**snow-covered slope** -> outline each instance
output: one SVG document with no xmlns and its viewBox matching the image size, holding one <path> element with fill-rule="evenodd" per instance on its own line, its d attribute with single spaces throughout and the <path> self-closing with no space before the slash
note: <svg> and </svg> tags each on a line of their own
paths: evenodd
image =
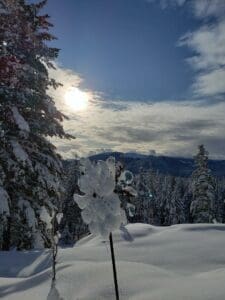
<svg viewBox="0 0 225 300">
<path fill-rule="evenodd" d="M 115 250 L 121 299 L 142 300 L 207 300 L 223 300 L 225 296 L 225 225 L 208 225 L 204 224 L 196 225 L 177 225 L 169 227 L 156 227 L 144 224 L 131 224 L 126 227 L 133 237 L 133 241 L 124 240 L 119 231 L 114 233 Z M 60 249 L 57 278 L 57 288 L 63 300 L 88 300 L 115 299 L 114 295 L 109 245 L 97 237 L 89 236 L 79 242 L 74 248 Z M 49 251 L 12 252 L 0 252 L 0 298 L 10 300 L 37 300 L 46 299 L 50 288 L 50 266 L 51 260 Z"/>
</svg>

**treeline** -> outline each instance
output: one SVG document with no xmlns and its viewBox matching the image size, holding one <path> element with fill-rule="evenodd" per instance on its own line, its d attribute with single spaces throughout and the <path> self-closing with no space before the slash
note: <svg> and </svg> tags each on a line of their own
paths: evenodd
<svg viewBox="0 0 225 300">
<path fill-rule="evenodd" d="M 225 223 L 225 209 L 224 205 L 225 193 L 225 178 L 214 177 L 208 167 L 208 154 L 203 145 L 200 145 L 195 160 L 196 169 L 189 178 L 161 174 L 154 170 L 150 169 L 146 171 L 140 170 L 139 174 L 135 175 L 131 185 L 136 191 L 136 196 L 131 196 L 125 193 L 119 195 L 125 209 L 128 222 L 134 223 L 137 222 L 146 223 L 159 226 L 167 226 L 175 224 L 188 223 L 212 223 L 214 222 Z M 61 224 L 62 242 L 70 244 L 74 242 L 88 232 L 86 225 L 82 221 L 79 209 L 73 200 L 73 194 L 78 191 L 78 186 L 76 183 L 79 177 L 79 161 L 72 160 L 65 165 L 65 173 L 64 186 L 66 191 L 63 205 L 64 217 Z"/>
<path fill-rule="evenodd" d="M 142 222 L 155 225 L 164 226 L 183 223 L 194 223 L 193 217 L 191 213 L 191 205 L 195 199 L 194 195 L 192 178 L 178 177 L 160 174 L 152 170 L 142 172 L 135 177 L 135 186 L 138 192 L 138 197 L 133 199 L 132 202 L 135 206 L 135 213 L 134 217 L 128 217 L 130 222 Z M 224 198 L 225 200 L 225 177 L 221 178 L 214 178 L 214 190 L 213 217 L 211 222 L 217 222 L 224 223 L 225 219 Z"/>
</svg>

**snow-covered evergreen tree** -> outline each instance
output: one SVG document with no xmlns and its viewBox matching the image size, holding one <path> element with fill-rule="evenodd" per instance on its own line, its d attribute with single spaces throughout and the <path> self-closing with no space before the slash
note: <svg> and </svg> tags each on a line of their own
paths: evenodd
<svg viewBox="0 0 225 300">
<path fill-rule="evenodd" d="M 208 152 L 205 150 L 204 145 L 200 145 L 198 153 L 195 157 L 196 169 L 192 175 L 192 190 L 193 198 L 190 209 L 191 217 L 193 223 L 208 223 L 212 222 L 215 216 L 214 212 L 215 198 L 215 181 L 208 167 Z"/>
<path fill-rule="evenodd" d="M 172 194 L 173 201 L 175 202 L 176 212 L 175 221 L 173 218 L 172 224 L 181 224 L 186 222 L 185 211 L 185 185 L 182 179 L 183 178 L 177 177 L 175 180 L 174 188 Z"/>
<path fill-rule="evenodd" d="M 224 223 L 225 221 L 225 178 L 216 178 L 216 185 L 215 183 L 216 189 L 215 187 L 216 192 L 215 209 L 215 217 L 217 222 Z"/>
<path fill-rule="evenodd" d="M 170 182 L 169 189 L 166 193 L 170 196 L 167 198 L 166 205 L 166 216 L 165 221 L 166 219 L 166 225 L 170 225 L 182 223 L 185 223 L 184 206 L 183 183 L 181 179 L 181 178 L 170 177 Z"/>
<path fill-rule="evenodd" d="M 150 171 L 146 172 L 140 169 L 140 173 L 135 177 L 135 187 L 137 191 L 137 196 L 135 200 L 135 213 L 134 218 L 130 221 L 137 222 L 141 222 L 149 224 L 154 224 L 155 203 L 154 198 L 154 182 L 153 184 L 154 177 L 154 173 Z"/>
<path fill-rule="evenodd" d="M 55 38 L 48 32 L 51 25 L 48 20 L 49 15 L 39 15 L 39 11 L 46 5 L 46 0 L 36 4 L 30 4 L 23 0 L 0 0 L 0 111 L 0 131 L 1 139 L 0 150 L 1 202 L 4 201 L 4 207 L 0 211 L 1 217 L 9 215 L 6 221 L 8 230 L 7 240 L 4 240 L 5 247 L 14 246 L 20 249 L 44 246 L 50 246 L 49 229 L 47 221 L 52 213 L 58 206 L 61 190 L 59 182 L 61 171 L 61 161 L 59 155 L 55 152 L 55 148 L 46 138 L 55 136 L 69 138 L 70 136 L 65 133 L 60 123 L 65 116 L 56 109 L 54 102 L 47 92 L 50 87 L 56 88 L 58 84 L 48 76 L 48 68 L 53 67 L 52 61 L 58 56 L 58 49 L 48 47 L 48 42 Z"/>
<path fill-rule="evenodd" d="M 189 211 L 190 204 L 187 197 L 188 182 L 188 178 L 175 177 L 168 175 L 161 174 L 150 169 L 146 171 L 142 171 L 135 176 L 135 186 L 137 190 L 138 194 L 137 198 L 135 200 L 135 213 L 134 218 L 130 221 L 138 222 L 142 222 L 151 224 L 156 225 L 161 225 L 165 226 L 174 224 L 183 223 L 187 222 L 188 218 L 187 210 Z M 187 204 L 188 210 L 186 207 Z"/>
<path fill-rule="evenodd" d="M 62 221 L 60 225 L 61 237 L 61 243 L 69 245 L 73 244 L 88 232 L 88 227 L 83 221 L 81 215 L 81 210 L 75 202 L 73 198 L 74 193 L 80 193 L 81 195 L 78 185 L 78 180 L 81 175 L 80 168 L 80 162 L 76 159 L 75 159 L 64 162 L 64 169 L 63 184 L 65 192 L 64 192 L 62 200 L 63 202 L 63 217 Z"/>
<path fill-rule="evenodd" d="M 133 187 L 133 173 L 128 170 L 126 170 L 124 164 L 123 164 L 119 161 L 115 161 L 115 157 L 111 157 L 106 161 L 110 162 L 115 165 L 115 180 L 116 184 L 115 188 L 115 192 L 119 197 L 121 204 L 122 212 L 124 212 L 125 213 L 124 218 L 124 223 L 130 222 L 134 216 L 135 210 L 134 200 L 137 195 L 136 191 Z"/>
<path fill-rule="evenodd" d="M 162 225 L 171 225 L 171 222 L 173 222 L 176 216 L 176 209 L 174 199 L 172 199 L 172 193 L 174 186 L 174 177 L 172 176 L 165 176 L 161 188 L 162 193 L 160 193 L 161 197 L 160 202 L 161 222 Z"/>
<path fill-rule="evenodd" d="M 183 191 L 182 196 L 182 202 L 184 218 L 184 223 L 191 223 L 191 219 L 190 208 L 193 197 L 192 198 L 192 193 L 191 178 L 182 178 L 182 186 Z"/>
</svg>

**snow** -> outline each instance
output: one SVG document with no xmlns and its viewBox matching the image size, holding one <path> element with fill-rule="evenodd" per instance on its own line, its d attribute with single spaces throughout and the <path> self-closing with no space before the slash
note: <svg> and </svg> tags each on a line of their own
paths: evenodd
<svg viewBox="0 0 225 300">
<path fill-rule="evenodd" d="M 19 112 L 17 107 L 13 106 L 15 107 L 12 107 L 13 116 L 16 123 L 20 130 L 28 132 L 30 132 L 30 129 L 28 124 L 23 117 Z"/>
<path fill-rule="evenodd" d="M 30 205 L 29 201 L 25 200 L 21 198 L 20 198 L 18 202 L 18 206 L 22 211 L 24 210 L 29 227 L 30 227 L 34 230 L 35 229 L 37 224 L 34 210 L 33 209 Z"/>
<path fill-rule="evenodd" d="M 28 163 L 29 166 L 32 166 L 32 164 L 29 158 L 27 153 L 23 150 L 22 146 L 15 140 L 11 140 L 11 144 L 13 148 L 13 152 L 18 161 L 20 161 L 24 163 Z"/>
<path fill-rule="evenodd" d="M 74 193 L 74 200 L 82 211 L 81 214 L 83 220 L 88 226 L 91 233 L 98 235 L 98 234 L 104 237 L 108 237 L 110 232 L 120 227 L 122 220 L 120 205 L 120 200 L 118 196 L 114 191 L 115 187 L 115 161 L 111 159 L 107 161 L 99 161 L 96 163 L 91 163 L 88 159 L 82 162 L 83 166 L 82 167 L 83 174 L 80 178 L 78 183 L 81 191 L 86 194 L 82 196 Z"/>
<path fill-rule="evenodd" d="M 120 294 L 122 300 L 213 300 L 224 300 L 225 288 L 224 284 L 225 280 L 225 241 L 224 237 L 225 225 L 217 224 L 210 224 L 176 225 L 169 227 L 156 227 L 145 224 L 130 224 L 125 227 L 132 239 L 124 239 L 119 230 L 113 233 Z M 59 249 L 58 266 L 56 288 L 53 292 L 59 297 L 68 300 L 88 300 L 115 299 L 109 244 L 100 238 L 89 235 L 81 240 L 72 248 Z M 49 250 L 40 251 L 20 252 L 13 251 L 7 252 L 0 252 L 0 298 L 7 300 L 35 300 L 46 299 L 49 294 L 51 283 L 51 254 Z"/>
<path fill-rule="evenodd" d="M 41 221 L 42 221 L 46 224 L 46 228 L 49 229 L 53 228 L 52 227 L 52 222 L 51 224 L 52 218 L 45 207 L 43 206 L 42 206 L 39 212 L 40 213 L 40 217 Z"/>
<path fill-rule="evenodd" d="M 37 173 L 38 171 L 38 180 L 41 185 L 45 187 L 47 185 L 48 188 L 51 189 L 58 190 L 59 187 L 59 183 L 54 175 L 50 173 L 50 169 L 43 164 L 39 164 L 41 163 L 36 162 L 34 168 Z"/>
<path fill-rule="evenodd" d="M 123 192 L 124 191 L 128 193 L 132 196 L 137 197 L 138 195 L 137 191 L 131 186 L 126 186 L 123 188 Z"/>
<path fill-rule="evenodd" d="M 3 187 L 0 186 L 0 215 L 6 213 L 4 214 L 9 215 L 9 207 L 8 202 L 9 198 L 8 194 Z"/>
<path fill-rule="evenodd" d="M 60 295 L 55 284 L 53 283 L 50 290 L 48 295 L 47 300 L 63 300 L 63 299 Z"/>
<path fill-rule="evenodd" d="M 120 176 L 118 180 L 127 184 L 131 184 L 133 181 L 133 175 L 129 170 L 125 170 Z"/>
</svg>

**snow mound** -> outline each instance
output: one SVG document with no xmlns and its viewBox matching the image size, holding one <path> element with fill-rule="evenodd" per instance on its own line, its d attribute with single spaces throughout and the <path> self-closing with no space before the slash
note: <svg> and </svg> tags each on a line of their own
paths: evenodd
<svg viewBox="0 0 225 300">
<path fill-rule="evenodd" d="M 213 300 L 224 300 L 225 288 L 224 284 L 225 280 L 225 240 L 224 236 L 225 225 L 216 224 L 176 225 L 169 227 L 156 227 L 145 224 L 128 224 L 126 229 L 132 237 L 130 241 L 124 240 L 119 230 L 113 233 L 118 275 L 120 295 L 122 300 Z M 57 286 L 57 297 L 67 300 L 88 300 L 115 299 L 109 243 L 93 235 L 89 235 L 81 240 L 72 248 L 60 249 L 58 259 Z M 0 252 L 0 299 L 15 300 L 34 300 L 47 299 L 50 288 L 51 260 L 49 251 L 18 252 Z"/>
</svg>

